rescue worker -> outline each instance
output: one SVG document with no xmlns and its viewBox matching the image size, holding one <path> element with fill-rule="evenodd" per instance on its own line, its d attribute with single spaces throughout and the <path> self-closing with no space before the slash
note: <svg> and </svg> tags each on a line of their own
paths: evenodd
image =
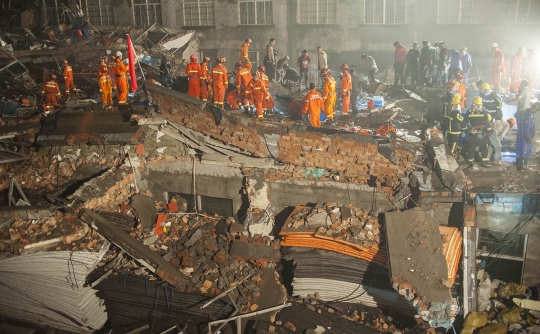
<svg viewBox="0 0 540 334">
<path fill-rule="evenodd" d="M 450 64 L 451 57 L 450 50 L 447 49 L 445 42 L 441 42 L 438 44 L 439 48 L 439 53 L 437 65 L 437 78 L 435 84 L 437 85 L 441 84 L 442 87 L 444 87 L 448 81 L 448 68 Z"/>
<path fill-rule="evenodd" d="M 163 56 L 161 61 L 160 70 L 160 80 L 163 86 L 168 88 L 171 89 L 173 83 L 173 79 L 171 71 L 171 67 L 170 60 L 165 56 Z"/>
<path fill-rule="evenodd" d="M 447 122 L 448 126 L 446 130 L 446 135 L 450 149 L 453 155 L 457 153 L 456 151 L 458 147 L 460 140 L 462 131 L 461 126 L 462 122 L 463 124 L 464 119 L 461 113 L 461 109 L 460 105 L 461 101 L 461 96 L 457 93 L 452 99 L 450 106 L 450 110 L 445 117 L 448 119 Z"/>
<path fill-rule="evenodd" d="M 217 65 L 212 68 L 211 74 L 211 78 L 214 97 L 214 105 L 223 109 L 225 93 L 227 89 L 228 85 L 228 79 L 227 68 L 222 64 L 226 64 L 226 57 L 218 57 L 217 61 Z"/>
<path fill-rule="evenodd" d="M 493 120 L 500 120 L 503 118 L 502 107 L 502 101 L 500 97 L 493 91 L 488 83 L 483 83 L 481 87 L 481 94 L 483 109 L 484 107 L 491 116 Z"/>
<path fill-rule="evenodd" d="M 370 86 L 377 82 L 375 75 L 378 71 L 377 65 L 373 57 L 366 55 L 368 54 L 363 54 L 360 58 L 364 60 L 366 67 L 367 67 L 369 72 L 368 76 L 369 84 Z"/>
<path fill-rule="evenodd" d="M 511 118 L 505 121 L 503 120 L 497 120 L 493 121 L 491 125 L 492 129 L 489 138 L 490 143 L 493 148 L 493 154 L 492 159 L 494 164 L 498 165 L 502 165 L 502 142 L 507 132 L 511 128 L 515 125 L 515 119 Z"/>
<path fill-rule="evenodd" d="M 467 84 L 470 72 L 472 68 L 472 59 L 470 55 L 467 50 L 467 47 L 463 46 L 461 49 L 461 55 L 462 73 L 464 76 L 464 83 Z"/>
<path fill-rule="evenodd" d="M 517 123 L 517 129 L 516 146 L 515 146 L 517 157 L 517 167 L 518 171 L 524 171 L 528 170 L 527 165 L 527 161 L 532 155 L 532 151 L 534 142 L 535 130 L 535 115 L 540 109 L 540 102 L 535 102 L 527 109 L 519 111 L 515 115 Z"/>
<path fill-rule="evenodd" d="M 235 64 L 236 76 L 236 86 L 237 92 L 241 97 L 242 104 L 246 112 L 250 112 L 249 108 L 254 108 L 254 103 L 248 96 L 248 86 L 251 81 L 253 77 L 249 69 L 246 67 L 238 63 Z"/>
<path fill-rule="evenodd" d="M 496 93 L 500 93 L 500 88 L 502 75 L 505 71 L 504 60 L 504 54 L 499 48 L 497 43 L 491 43 L 491 50 L 493 51 L 494 55 L 491 70 L 492 75 L 493 79 L 493 86 Z"/>
<path fill-rule="evenodd" d="M 464 74 L 460 73 L 459 72 L 456 76 L 456 82 L 460 83 L 459 84 L 458 89 L 458 93 L 460 94 L 461 98 L 461 109 L 465 109 L 466 104 L 467 100 L 467 93 L 466 88 L 467 90 L 466 84 L 464 81 Z"/>
<path fill-rule="evenodd" d="M 350 71 L 352 87 L 351 92 L 351 99 L 352 109 L 355 114 L 358 112 L 358 108 L 357 101 L 359 95 L 361 91 L 360 82 L 360 78 L 356 73 L 356 69 L 351 67 Z M 406 78 L 402 78 L 402 84 L 404 84 Z"/>
<path fill-rule="evenodd" d="M 423 84 L 427 85 L 432 87 L 435 83 L 436 70 L 436 66 L 438 57 L 437 51 L 434 47 L 430 46 L 430 43 L 427 39 L 422 42 L 423 46 L 421 50 L 420 59 L 420 66 L 421 76 L 423 79 Z"/>
<path fill-rule="evenodd" d="M 67 60 L 63 60 L 64 66 L 64 71 L 63 71 L 65 83 L 65 91 L 66 95 L 69 95 L 70 89 L 71 87 L 76 92 L 77 90 L 74 84 L 73 80 L 73 76 L 72 67 L 70 66 L 69 65 Z M 104 70 L 107 70 L 106 66 Z"/>
<path fill-rule="evenodd" d="M 455 96 L 459 94 L 459 91 L 460 83 L 455 81 L 452 81 L 447 83 L 446 87 L 446 91 L 445 95 L 441 98 L 443 105 L 443 117 L 447 116 L 450 113 L 451 109 L 451 103 L 454 97 Z"/>
<path fill-rule="evenodd" d="M 271 38 L 266 48 L 266 54 L 264 58 L 264 65 L 267 70 L 267 74 L 269 78 L 270 81 L 274 81 L 275 77 L 275 75 L 277 60 L 275 55 L 273 46 L 275 45 L 276 41 L 274 38 Z"/>
<path fill-rule="evenodd" d="M 112 106 L 112 87 L 113 87 L 111 78 L 108 74 L 108 68 L 101 68 L 101 75 L 98 80 L 99 86 L 100 87 L 99 91 L 102 95 L 102 106 L 104 110 L 107 106 Z"/>
<path fill-rule="evenodd" d="M 116 84 L 115 69 L 116 65 L 115 56 L 113 55 L 111 55 L 111 57 L 110 61 L 107 62 L 108 74 L 111 78 L 112 88 L 114 90 L 116 90 Z"/>
<path fill-rule="evenodd" d="M 464 119 L 464 128 L 469 130 L 469 140 L 467 148 L 467 159 L 469 163 L 469 168 L 474 168 L 474 162 L 476 150 L 478 149 L 482 160 L 481 167 L 490 167 L 488 153 L 488 147 L 489 141 L 488 136 L 491 130 L 491 126 L 488 113 L 482 105 L 482 98 L 476 96 L 473 100 L 471 108 L 467 112 Z"/>
<path fill-rule="evenodd" d="M 538 61 L 536 57 L 536 49 L 528 49 L 526 57 L 523 58 L 522 65 L 521 77 L 527 80 L 529 84 L 529 88 L 534 91 L 534 79 L 538 72 Z"/>
<path fill-rule="evenodd" d="M 311 126 L 316 127 L 321 127 L 320 116 L 320 112 L 323 107 L 323 99 L 320 94 L 316 89 L 316 85 L 311 82 L 309 86 L 310 90 L 304 98 L 304 106 L 302 110 L 302 114 L 305 118 L 307 116 L 310 121 Z"/>
<path fill-rule="evenodd" d="M 396 48 L 395 53 L 395 59 L 394 66 L 395 72 L 394 85 L 398 85 L 398 81 L 400 81 L 402 85 L 405 84 L 405 71 L 406 57 L 407 51 L 404 46 L 403 46 L 397 41 L 395 41 L 393 45 Z"/>
<path fill-rule="evenodd" d="M 235 110 L 240 110 L 241 96 L 236 89 L 233 89 L 229 91 L 226 96 L 226 100 L 230 107 Z"/>
<path fill-rule="evenodd" d="M 420 77 L 419 76 L 420 60 L 420 56 L 419 43 L 415 42 L 413 45 L 412 49 L 409 50 L 406 56 L 406 64 L 405 83 L 407 79 L 407 76 L 411 75 L 411 85 L 418 85 Z"/>
<path fill-rule="evenodd" d="M 270 93 L 269 86 L 269 81 L 268 77 L 265 73 L 265 69 L 266 70 L 264 66 L 259 66 L 258 71 L 259 75 L 265 86 L 265 87 L 268 92 L 268 99 L 264 99 L 263 102 L 263 109 L 265 112 L 273 111 L 273 109 L 275 105 L 273 98 Z"/>
<path fill-rule="evenodd" d="M 201 71 L 200 74 L 201 95 L 201 99 L 206 103 L 209 97 L 209 90 L 211 90 L 210 86 L 209 88 L 210 82 L 210 76 L 208 68 L 208 64 L 210 63 L 210 57 L 206 56 L 205 56 L 200 64 Z"/>
<path fill-rule="evenodd" d="M 44 109 L 45 112 L 51 111 L 53 108 L 58 106 L 57 97 L 60 98 L 61 94 L 59 87 L 55 80 L 57 75 L 51 74 L 49 79 L 44 85 L 42 89 L 42 94 L 45 98 Z"/>
<path fill-rule="evenodd" d="M 335 114 L 335 105 L 337 96 L 336 93 L 336 81 L 331 74 L 331 70 L 325 68 L 320 75 L 324 78 L 324 91 L 323 93 L 324 109 L 323 109 L 328 122 L 333 122 Z"/>
<path fill-rule="evenodd" d="M 264 117 L 264 113 L 262 105 L 264 99 L 269 99 L 269 95 L 266 89 L 265 85 L 261 79 L 260 81 L 260 76 L 259 72 L 255 72 L 252 79 L 248 85 L 247 93 L 250 98 L 254 101 L 256 107 L 257 117 L 258 121 L 262 121 Z"/>
<path fill-rule="evenodd" d="M 127 103 L 128 91 L 129 87 L 128 86 L 128 82 L 127 77 L 128 67 L 122 60 L 122 53 L 117 50 L 115 62 L 116 61 L 115 73 L 117 85 L 117 97 L 119 105 L 123 105 Z"/>
<path fill-rule="evenodd" d="M 450 51 L 451 57 L 450 66 L 448 72 L 448 79 L 451 81 L 456 80 L 457 73 L 458 74 L 463 72 L 462 66 L 463 68 L 461 53 L 457 50 L 454 49 Z"/>
<path fill-rule="evenodd" d="M 516 93 L 518 89 L 521 82 L 522 61 L 525 56 L 525 47 L 520 47 L 517 52 L 513 55 L 511 59 L 510 72 L 510 81 L 511 79 L 510 90 L 511 92 Z"/>
<path fill-rule="evenodd" d="M 97 78 L 98 76 L 98 79 L 101 74 L 101 68 L 103 67 L 108 68 L 107 65 L 106 61 L 107 57 L 106 56 L 102 56 L 100 59 L 100 62 L 97 69 Z"/>
<path fill-rule="evenodd" d="M 348 64 L 342 64 L 341 69 L 342 69 L 341 80 L 341 84 L 342 106 L 342 111 L 344 116 L 348 116 L 350 109 L 350 97 L 352 88 L 352 84 L 351 77 L 349 73 L 349 69 Z"/>
<path fill-rule="evenodd" d="M 200 99 L 201 91 L 200 92 L 201 84 L 200 80 L 201 72 L 201 68 L 197 61 L 198 58 L 196 54 L 192 54 L 190 57 L 190 63 L 186 66 L 185 70 L 185 74 L 189 77 L 189 88 L 188 95 Z"/>
<path fill-rule="evenodd" d="M 295 84 L 300 82 L 300 76 L 296 70 L 291 68 L 286 64 L 283 64 L 283 69 L 285 73 L 282 80 L 284 84 L 291 86 L 292 86 L 294 82 Z"/>
<path fill-rule="evenodd" d="M 247 68 L 250 72 L 252 68 L 252 64 L 249 59 L 249 47 L 252 43 L 252 40 L 248 37 L 243 44 L 240 51 L 240 63 L 246 68 Z"/>
</svg>

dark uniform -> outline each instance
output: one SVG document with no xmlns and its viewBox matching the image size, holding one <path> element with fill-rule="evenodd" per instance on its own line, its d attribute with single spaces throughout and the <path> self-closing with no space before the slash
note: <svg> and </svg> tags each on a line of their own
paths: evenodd
<svg viewBox="0 0 540 334">
<path fill-rule="evenodd" d="M 420 64 L 420 50 L 415 50 L 414 48 L 409 50 L 406 56 L 406 62 L 405 83 L 407 79 L 407 76 L 411 75 L 411 85 L 417 85 L 422 83 L 419 72 Z"/>
<path fill-rule="evenodd" d="M 494 92 L 493 91 L 489 94 L 485 95 L 481 95 L 483 101 L 482 105 L 492 117 L 493 120 L 502 120 L 503 118 L 502 107 L 502 101 L 500 97 Z"/>
<path fill-rule="evenodd" d="M 467 159 L 469 164 L 473 165 L 476 150 L 478 147 L 482 160 L 482 166 L 489 166 L 488 152 L 489 138 L 489 133 L 491 130 L 491 125 L 489 120 L 487 111 L 483 107 L 475 110 L 473 105 L 467 112 L 464 119 L 464 125 L 469 131 L 469 141 L 467 151 Z"/>
<path fill-rule="evenodd" d="M 448 144 L 451 150 L 452 154 L 455 154 L 459 143 L 462 131 L 462 124 L 464 120 L 463 116 L 461 115 L 461 111 L 459 107 L 453 108 L 448 111 L 445 117 L 448 118 L 448 125 L 447 134 Z"/>
</svg>

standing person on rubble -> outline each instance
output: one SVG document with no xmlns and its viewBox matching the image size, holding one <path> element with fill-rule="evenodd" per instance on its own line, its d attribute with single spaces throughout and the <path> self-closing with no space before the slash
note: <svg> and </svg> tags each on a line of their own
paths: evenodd
<svg viewBox="0 0 540 334">
<path fill-rule="evenodd" d="M 107 68 L 107 64 L 106 61 L 107 57 L 106 56 L 102 56 L 98 65 L 97 72 L 98 79 L 101 74 L 101 68 L 103 67 Z"/>
<path fill-rule="evenodd" d="M 362 54 L 361 59 L 364 60 L 366 66 L 369 72 L 368 76 L 369 84 L 370 86 L 374 84 L 377 80 L 375 77 L 375 75 L 378 71 L 377 65 L 373 57 L 366 54 Z"/>
<path fill-rule="evenodd" d="M 115 56 L 113 55 L 111 55 L 110 61 L 107 62 L 108 74 L 111 78 L 112 88 L 114 90 L 116 90 L 116 84 L 115 69 L 116 65 Z"/>
<path fill-rule="evenodd" d="M 117 84 L 117 97 L 119 105 L 123 105 L 127 103 L 128 91 L 129 87 L 127 77 L 128 67 L 122 60 L 122 53 L 117 50 L 115 62 L 116 61 L 115 73 Z"/>
<path fill-rule="evenodd" d="M 462 73 L 464 77 L 464 83 L 467 84 L 468 82 L 469 75 L 473 65 L 472 64 L 472 59 L 470 55 L 467 50 L 467 47 L 463 46 L 461 49 L 461 57 L 462 69 Z"/>
<path fill-rule="evenodd" d="M 467 159 L 469 163 L 469 168 L 474 168 L 474 161 L 476 152 L 478 148 L 482 161 L 481 167 L 490 167 L 488 153 L 488 149 L 489 141 L 488 137 L 491 130 L 490 118 L 489 115 L 482 105 L 482 99 L 477 95 L 473 100 L 472 106 L 467 112 L 464 119 L 465 129 L 469 129 L 469 142 L 467 148 Z"/>
<path fill-rule="evenodd" d="M 463 72 L 462 66 L 463 68 L 461 53 L 457 50 L 453 49 L 450 53 L 451 57 L 450 66 L 448 72 L 448 81 L 452 81 L 456 80 L 457 73 L 458 74 Z"/>
<path fill-rule="evenodd" d="M 500 88 L 502 75 L 505 71 L 504 62 L 504 56 L 503 52 L 499 48 L 498 43 L 491 43 L 491 50 L 493 51 L 494 55 L 491 70 L 492 75 L 493 79 L 493 86 L 496 93 L 500 93 Z"/>
<path fill-rule="evenodd" d="M 211 74 L 211 78 L 213 90 L 214 98 L 214 105 L 220 108 L 224 108 L 224 103 L 225 93 L 228 86 L 228 79 L 227 68 L 222 64 L 226 64 L 226 57 L 218 57 L 217 61 L 217 65 L 212 68 Z"/>
<path fill-rule="evenodd" d="M 444 88 L 448 80 L 448 69 L 450 64 L 451 58 L 450 50 L 447 49 L 445 42 L 441 42 L 437 45 L 439 45 L 439 54 L 437 64 L 437 74 L 436 85 L 440 85 Z"/>
<path fill-rule="evenodd" d="M 454 96 L 459 95 L 459 91 L 460 83 L 455 81 L 451 81 L 447 83 L 446 87 L 446 91 L 445 95 L 441 98 L 443 105 L 443 117 L 444 117 L 448 116 L 451 110 L 451 103 L 453 100 Z M 461 95 L 460 97 L 460 102 L 461 100 Z"/>
<path fill-rule="evenodd" d="M 335 107 L 337 95 L 336 94 L 336 88 L 337 86 L 336 81 L 331 74 L 331 70 L 327 69 L 324 69 L 321 74 L 324 80 L 324 95 L 323 99 L 324 105 L 324 112 L 328 122 L 333 123 L 335 114 Z"/>
<path fill-rule="evenodd" d="M 304 85 L 305 89 L 308 89 L 308 82 L 309 70 L 311 61 L 307 50 L 302 50 L 302 55 L 298 58 L 298 62 L 300 77 L 300 84 L 304 79 Z"/>
<path fill-rule="evenodd" d="M 491 123 L 492 130 L 489 136 L 489 140 L 493 148 L 493 154 L 492 159 L 494 164 L 498 165 L 502 165 L 502 143 L 505 136 L 509 129 L 515 125 L 515 118 L 511 118 L 505 121 L 503 120 L 496 120 Z"/>
<path fill-rule="evenodd" d="M 72 68 L 73 67 L 69 66 L 68 62 L 65 58 L 63 61 L 64 65 L 64 71 L 63 71 L 65 83 L 65 92 L 68 96 L 70 92 L 70 88 L 72 88 L 75 93 L 77 90 L 74 84 L 73 79 L 73 73 Z M 107 70 L 106 66 L 104 70 Z"/>
<path fill-rule="evenodd" d="M 163 56 L 161 61 L 160 70 L 160 81 L 163 86 L 167 88 L 171 89 L 173 82 L 173 77 L 172 77 L 170 61 L 166 56 Z"/>
<path fill-rule="evenodd" d="M 460 94 L 461 98 L 461 109 L 464 110 L 467 102 L 467 90 L 466 84 L 464 81 L 464 74 L 460 73 L 458 73 L 455 79 L 458 84 L 459 82 L 458 93 Z"/>
<path fill-rule="evenodd" d="M 254 102 L 249 96 L 248 91 L 248 84 L 252 81 L 253 77 L 250 71 L 247 67 L 237 63 L 235 64 L 236 76 L 236 86 L 237 92 L 240 96 L 244 110 L 249 113 L 251 109 L 255 107 Z"/>
<path fill-rule="evenodd" d="M 350 71 L 352 87 L 351 92 L 351 99 L 352 109 L 355 115 L 356 114 L 358 113 L 358 105 L 357 103 L 358 97 L 361 91 L 360 82 L 360 78 L 356 73 L 356 69 L 351 67 Z"/>
<path fill-rule="evenodd" d="M 312 127 L 321 127 L 320 116 L 320 112 L 323 107 L 323 99 L 319 92 L 316 90 L 316 86 L 314 83 L 310 83 L 310 90 L 307 94 L 304 99 L 304 106 L 302 110 L 302 114 L 305 118 L 306 113 Z"/>
<path fill-rule="evenodd" d="M 98 80 L 99 86 L 100 87 L 99 92 L 101 93 L 102 101 L 102 109 L 104 109 L 109 106 L 112 106 L 113 102 L 112 101 L 112 91 L 113 87 L 111 78 L 108 74 L 108 69 L 106 68 L 102 68 L 101 70 L 101 74 Z"/>
<path fill-rule="evenodd" d="M 446 120 L 447 125 L 446 132 L 446 136 L 452 155 L 455 155 L 459 144 L 462 132 L 462 124 L 464 119 L 461 113 L 461 97 L 459 94 L 455 94 L 452 99 L 450 105 L 450 111 L 446 114 L 447 122 Z"/>
<path fill-rule="evenodd" d="M 510 81 L 511 79 L 510 90 L 511 92 L 516 93 L 518 89 L 521 82 L 522 61 L 525 56 L 525 47 L 520 47 L 517 52 L 513 55 L 511 59 L 510 72 Z"/>
<path fill-rule="evenodd" d="M 488 83 L 483 83 L 481 87 L 481 97 L 483 102 L 483 106 L 491 116 L 495 120 L 500 120 L 503 118 L 502 107 L 502 99 L 493 91 Z"/>
<path fill-rule="evenodd" d="M 210 62 L 210 57 L 206 56 L 205 56 L 200 64 L 201 72 L 200 78 L 201 90 L 201 97 L 202 101 L 207 102 L 209 97 L 209 92 L 212 88 L 209 88 L 210 82 L 210 76 L 209 72 L 208 65 Z"/>
<path fill-rule="evenodd" d="M 407 51 L 404 46 L 399 43 L 399 41 L 395 41 L 393 45 L 396 48 L 395 53 L 394 66 L 395 72 L 394 85 L 398 85 L 399 80 L 403 86 L 405 83 L 405 68 Z"/>
<path fill-rule="evenodd" d="M 276 63 L 277 65 L 276 58 L 274 52 L 274 46 L 276 42 L 274 38 L 271 38 L 266 48 L 266 54 L 264 60 L 264 65 L 267 71 L 267 74 L 270 82 L 274 81 L 276 68 L 275 69 Z"/>
<path fill-rule="evenodd" d="M 247 38 L 243 44 L 240 51 L 240 63 L 246 68 L 247 68 L 250 72 L 252 68 L 252 64 L 249 59 L 249 47 L 252 43 L 252 42 L 251 38 Z"/>
<path fill-rule="evenodd" d="M 252 79 L 248 85 L 247 93 L 251 100 L 253 100 L 256 106 L 257 118 L 258 121 L 262 121 L 264 118 L 264 112 L 262 104 L 264 99 L 269 99 L 269 95 L 266 89 L 265 85 L 261 79 L 260 81 L 260 76 L 259 72 L 255 72 Z"/>
<path fill-rule="evenodd" d="M 185 74 L 189 77 L 189 88 L 188 95 L 200 99 L 201 91 L 200 93 L 201 83 L 200 79 L 201 73 L 201 68 L 197 61 L 199 59 L 195 53 L 190 56 L 190 63 L 186 66 L 185 70 Z"/>
<path fill-rule="evenodd" d="M 411 85 L 416 85 L 420 82 L 421 83 L 419 74 L 420 62 L 420 56 L 419 43 L 415 42 L 414 41 L 412 49 L 409 50 L 406 56 L 406 64 L 405 83 L 409 74 L 411 77 Z"/>
<path fill-rule="evenodd" d="M 263 102 L 262 106 L 265 113 L 272 111 L 275 105 L 273 98 L 270 93 L 270 86 L 268 77 L 265 73 L 265 69 L 266 70 L 264 66 L 259 66 L 258 68 L 258 72 L 262 81 L 263 82 L 268 93 L 268 99 L 264 99 Z"/>
<path fill-rule="evenodd" d="M 328 63 L 327 56 L 326 52 L 322 49 L 323 48 L 319 46 L 317 47 L 318 57 L 318 70 L 320 71 L 328 68 Z"/>
<path fill-rule="evenodd" d="M 58 106 L 57 97 L 60 98 L 61 94 L 58 84 L 56 82 L 56 74 L 51 74 L 49 80 L 44 83 L 42 90 L 42 94 L 45 98 L 44 107 L 44 112 L 48 112 L 52 110 Z"/>
<path fill-rule="evenodd" d="M 341 77 L 341 84 L 342 106 L 342 110 L 343 116 L 348 116 L 350 109 L 350 102 L 352 86 L 352 81 L 351 77 L 349 73 L 349 68 L 347 63 L 341 65 L 342 72 Z"/>
<path fill-rule="evenodd" d="M 420 61 L 420 65 L 421 75 L 423 79 L 423 84 L 428 86 L 433 87 L 435 83 L 437 58 L 438 59 L 437 51 L 434 47 L 430 46 L 430 43 L 427 39 L 422 42 L 423 46 L 421 50 Z"/>
<path fill-rule="evenodd" d="M 530 90 L 534 92 L 534 84 L 535 78 L 538 72 L 538 60 L 536 56 L 536 50 L 532 48 L 528 49 L 526 57 L 523 58 L 522 64 L 521 77 L 528 81 Z"/>
<path fill-rule="evenodd" d="M 535 115 L 540 109 L 540 102 L 535 102 L 527 109 L 518 111 L 515 116 L 517 123 L 517 129 L 516 146 L 515 146 L 517 157 L 517 171 L 524 171 L 528 170 L 527 163 L 528 159 L 532 156 L 535 132 Z"/>
</svg>

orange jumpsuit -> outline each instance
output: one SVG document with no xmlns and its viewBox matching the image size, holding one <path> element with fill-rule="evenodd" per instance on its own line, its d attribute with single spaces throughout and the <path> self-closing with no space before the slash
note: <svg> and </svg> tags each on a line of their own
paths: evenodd
<svg viewBox="0 0 540 334">
<path fill-rule="evenodd" d="M 504 63 L 504 55 L 502 51 L 498 49 L 494 52 L 494 56 L 491 70 L 493 79 L 493 85 L 496 89 L 497 91 L 500 86 L 502 73 L 505 72 Z"/>
<path fill-rule="evenodd" d="M 123 63 L 121 59 L 116 58 L 116 63 L 115 72 L 117 87 L 117 94 L 118 104 L 122 105 L 127 103 L 128 89 L 129 89 L 128 85 L 127 74 L 128 70 L 128 66 Z"/>
<path fill-rule="evenodd" d="M 208 83 L 209 85 L 210 79 L 208 68 L 206 62 L 202 62 L 200 65 L 201 70 L 200 73 L 200 87 L 201 92 L 200 94 L 201 98 L 203 101 L 207 101 L 209 96 Z"/>
<path fill-rule="evenodd" d="M 254 102 L 256 107 L 258 119 L 264 119 L 264 113 L 262 105 L 264 99 L 268 99 L 269 95 L 266 89 L 265 85 L 262 80 L 251 80 L 247 88 L 247 94 L 251 96 L 251 98 Z"/>
<path fill-rule="evenodd" d="M 328 76 L 324 82 L 324 110 L 326 118 L 333 119 L 335 114 L 335 105 L 337 96 L 336 95 L 336 81 L 332 76 Z"/>
<path fill-rule="evenodd" d="M 244 66 L 245 66 L 250 72 L 252 68 L 252 64 L 249 59 L 249 53 L 248 55 L 249 49 L 249 45 L 246 43 L 244 43 L 241 48 L 240 53 L 240 63 Z"/>
<path fill-rule="evenodd" d="M 345 116 L 349 114 L 350 108 L 350 96 L 352 88 L 352 82 L 351 77 L 347 70 L 342 73 L 341 89 L 342 87 L 342 111 Z"/>
<path fill-rule="evenodd" d="M 103 106 L 110 105 L 112 105 L 112 88 L 113 86 L 111 77 L 106 73 L 102 73 L 98 80 L 100 89 L 100 93 L 102 94 L 102 102 Z"/>
<path fill-rule="evenodd" d="M 460 82 L 460 85 L 458 89 L 458 93 L 460 94 L 462 98 L 460 103 L 461 105 L 461 110 L 464 110 L 466 103 L 467 98 L 466 87 L 466 83 L 462 82 Z"/>
<path fill-rule="evenodd" d="M 237 90 L 233 89 L 227 94 L 226 99 L 232 109 L 238 110 L 240 108 L 239 103 L 241 101 L 241 97 L 238 93 Z"/>
<path fill-rule="evenodd" d="M 101 61 L 99 65 L 98 64 L 97 73 L 98 79 L 101 75 L 101 68 L 105 67 L 107 70 L 108 66 L 104 61 Z"/>
<path fill-rule="evenodd" d="M 64 64 L 64 74 L 65 86 L 65 90 L 66 94 L 69 94 L 70 88 L 71 87 L 74 89 L 72 90 L 76 90 L 76 88 L 73 81 L 73 76 L 72 67 L 66 64 Z"/>
<path fill-rule="evenodd" d="M 61 95 L 59 87 L 55 80 L 51 79 L 45 83 L 42 89 L 42 93 L 45 97 L 45 110 L 51 110 L 53 106 L 54 107 L 58 106 L 57 100 L 56 97 L 60 97 Z"/>
<path fill-rule="evenodd" d="M 274 108 L 275 104 L 275 103 L 271 95 L 269 94 L 268 93 L 269 99 L 265 99 L 263 102 L 263 109 L 266 110 Z M 269 81 L 268 76 L 263 73 L 264 72 L 259 71 L 260 77 L 263 82 L 265 85 L 265 87 L 269 93 Z"/>
<path fill-rule="evenodd" d="M 250 71 L 247 67 L 243 66 L 238 69 L 236 77 L 236 87 L 240 94 L 242 103 L 244 108 L 253 107 L 255 102 L 249 98 L 247 93 L 248 89 L 248 85 L 251 81 L 253 77 Z"/>
<path fill-rule="evenodd" d="M 115 72 L 116 62 L 113 60 L 112 60 L 107 63 L 108 73 L 108 75 L 111 77 L 112 89 L 116 89 L 116 81 Z"/>
<path fill-rule="evenodd" d="M 201 67 L 196 61 L 192 61 L 187 65 L 185 69 L 185 73 L 189 78 L 189 88 L 188 95 L 199 99 L 201 94 L 200 86 L 201 84 L 200 80 L 201 72 Z"/>
<path fill-rule="evenodd" d="M 224 103 L 225 93 L 228 86 L 228 81 L 227 68 L 223 64 L 219 63 L 212 68 L 211 76 L 213 92 L 214 92 L 214 103 L 215 105 L 223 107 Z"/>
<path fill-rule="evenodd" d="M 514 54 L 511 60 L 510 71 L 510 78 L 511 80 L 510 91 L 515 92 L 517 92 L 520 85 L 521 80 L 521 76 L 522 64 L 523 55 L 522 55 L 518 53 Z"/>
<path fill-rule="evenodd" d="M 319 92 L 313 89 L 305 96 L 304 101 L 304 106 L 302 110 L 302 115 L 305 115 L 308 111 L 308 116 L 310 120 L 311 126 L 316 127 L 321 127 L 320 116 L 320 111 L 323 106 L 323 99 Z"/>
</svg>

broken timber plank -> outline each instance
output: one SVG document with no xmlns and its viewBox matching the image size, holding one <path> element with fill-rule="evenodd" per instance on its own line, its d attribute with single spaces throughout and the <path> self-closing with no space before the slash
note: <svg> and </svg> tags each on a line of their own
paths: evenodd
<svg viewBox="0 0 540 334">
<path fill-rule="evenodd" d="M 234 157 L 218 154 L 206 154 L 206 153 L 202 155 L 201 160 L 203 163 L 211 161 L 218 162 L 235 167 L 241 166 L 245 167 L 268 168 L 272 167 L 274 163 L 273 160 L 253 158 L 241 156 L 234 156 Z"/>
<path fill-rule="evenodd" d="M 153 272 L 159 277 L 168 283 L 176 287 L 180 287 L 187 284 L 188 280 L 178 269 L 130 235 L 116 226 L 111 222 L 101 216 L 87 209 L 83 209 L 81 215 L 81 219 L 99 233 L 123 250 L 137 261 Z"/>
</svg>

